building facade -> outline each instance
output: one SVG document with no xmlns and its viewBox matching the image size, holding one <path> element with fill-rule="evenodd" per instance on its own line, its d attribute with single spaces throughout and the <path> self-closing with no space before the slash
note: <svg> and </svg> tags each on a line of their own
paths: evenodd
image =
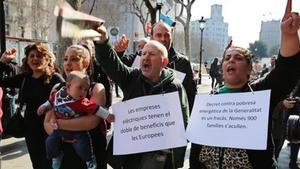
<svg viewBox="0 0 300 169">
<path fill-rule="evenodd" d="M 53 13 L 55 5 L 60 1 L 58 0 L 5 0 L 4 7 L 5 5 L 6 27 L 6 35 L 11 36 L 36 40 L 43 41 L 53 44 L 51 47 L 55 51 L 57 47 L 58 39 L 56 24 L 56 18 Z M 137 4 L 141 4 L 142 0 L 96 0 L 93 7 L 93 0 L 89 0 L 85 1 L 82 1 L 80 11 L 84 12 L 105 20 L 105 25 L 108 29 L 109 33 L 112 28 L 116 28 L 118 30 L 118 34 L 109 38 L 112 40 L 118 40 L 121 35 L 124 34 L 130 39 L 130 43 L 128 51 L 129 53 L 134 52 L 136 41 L 140 38 L 144 37 L 143 25 L 140 22 L 138 17 L 132 12 L 136 12 L 131 2 L 136 2 Z M 164 12 L 168 11 L 168 16 L 174 19 L 176 14 L 176 9 L 179 13 L 179 9 L 174 7 L 175 3 L 171 0 L 165 0 L 162 9 Z M 183 47 L 182 43 L 182 39 L 179 35 L 175 37 L 175 46 Z M 183 34 L 183 29 L 181 23 L 177 23 L 175 31 Z M 147 9 L 144 3 L 143 8 L 144 13 L 147 13 Z M 156 3 L 151 1 L 155 8 Z M 9 46 L 13 46 L 16 44 L 11 44 Z"/>
<path fill-rule="evenodd" d="M 263 42 L 266 46 L 268 55 L 270 55 L 277 54 L 279 49 L 280 39 L 280 34 L 281 36 L 280 29 L 280 20 L 272 20 L 270 21 L 262 21 L 261 24 L 261 28 L 259 36 L 259 40 Z"/>
<path fill-rule="evenodd" d="M 14 47 L 18 49 L 17 57 L 16 58 L 16 62 L 21 63 L 21 61 L 24 56 L 24 48 L 27 44 L 32 43 L 38 41 L 44 42 L 48 42 L 49 32 L 51 23 L 50 19 L 52 17 L 54 8 L 49 8 L 49 4 L 54 3 L 54 1 L 40 0 L 4 0 L 5 24 L 5 30 L 7 38 L 6 41 L 6 45 L 7 49 Z M 49 47 L 52 48 L 53 44 L 49 43 Z M 53 25 L 55 22 L 52 23 Z"/>
<path fill-rule="evenodd" d="M 220 5 L 216 4 L 211 6 L 211 17 L 206 19 L 205 26 L 203 33 L 203 45 L 202 58 L 202 62 L 206 62 L 210 63 L 215 57 L 221 57 L 227 44 L 229 39 L 228 32 L 228 23 L 225 23 L 224 20 L 222 13 L 222 5 Z M 191 35 L 192 47 L 191 45 L 192 51 L 192 56 L 194 57 L 193 61 L 198 62 L 199 62 L 200 42 L 200 33 L 201 35 L 200 27 L 200 23 L 197 21 L 192 21 L 191 26 Z"/>
<path fill-rule="evenodd" d="M 144 33 L 143 26 L 140 21 L 138 17 L 134 14 L 137 10 L 132 5 L 134 1 L 137 6 L 142 10 L 145 17 L 148 10 L 144 3 L 141 7 L 142 0 L 103 0 L 101 1 L 95 1 L 97 2 L 94 7 L 91 14 L 94 16 L 104 19 L 106 22 L 105 24 L 109 32 L 112 28 L 116 28 L 119 33 L 115 36 L 110 35 L 112 41 L 118 40 L 121 35 L 124 34 L 130 39 L 130 44 L 127 52 L 131 53 L 135 51 L 136 43 L 139 39 L 146 36 Z M 162 11 L 164 12 L 168 11 L 167 15 L 174 20 L 177 10 L 179 13 L 179 9 L 175 8 L 176 4 L 171 0 L 165 0 L 162 6 Z M 92 5 L 92 1 L 86 1 L 82 6 L 81 10 L 87 13 L 91 10 Z M 183 32 L 183 27 L 178 22 L 175 29 L 176 32 Z M 179 46 L 182 47 L 181 43 L 183 38 L 179 39 L 175 39 L 175 46 Z M 153 7 L 155 7 L 157 3 L 152 2 Z M 148 16 L 149 21 L 151 16 Z M 158 11 L 157 13 L 157 20 L 158 18 Z"/>
</svg>

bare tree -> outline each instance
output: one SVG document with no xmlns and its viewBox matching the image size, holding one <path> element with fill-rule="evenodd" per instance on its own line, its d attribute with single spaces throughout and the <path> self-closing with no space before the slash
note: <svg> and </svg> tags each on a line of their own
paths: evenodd
<svg viewBox="0 0 300 169">
<path fill-rule="evenodd" d="M 181 5 L 181 7 L 180 12 L 178 16 L 176 16 L 176 20 L 181 23 L 184 27 L 184 31 L 185 37 L 184 36 L 185 42 L 185 54 L 191 59 L 190 38 L 190 30 L 191 14 L 191 10 L 192 6 L 195 1 L 196 0 L 173 0 L 177 3 Z M 186 14 L 186 16 L 183 15 Z"/>
<path fill-rule="evenodd" d="M 133 7 L 134 11 L 131 11 L 129 12 L 137 16 L 139 20 L 142 25 L 144 34 L 145 35 L 147 34 L 146 29 L 146 24 L 149 18 L 149 12 L 146 12 L 144 7 L 145 3 L 144 1 L 140 1 L 139 5 L 138 2 L 134 0 L 131 1 L 133 2 L 130 2 L 132 7 Z"/>
<path fill-rule="evenodd" d="M 129 13 L 131 13 L 135 15 L 139 18 L 140 22 L 143 26 L 143 30 L 145 35 L 147 34 L 146 29 L 146 24 L 149 20 L 149 15 L 150 17 L 150 21 L 151 25 L 153 25 L 157 22 L 156 17 L 157 19 L 157 13 L 158 9 L 156 5 L 154 4 L 155 2 L 155 0 L 143 0 L 139 1 L 135 0 L 129 0 L 128 3 L 130 3 L 132 7 L 134 10 Z M 170 12 L 172 8 L 171 4 L 165 11 L 166 14 Z M 171 0 L 171 1 L 167 3 L 172 3 L 173 0 Z M 145 8 L 146 6 L 146 10 Z"/>
<path fill-rule="evenodd" d="M 142 0 L 144 1 L 147 8 L 148 8 L 148 13 L 149 11 L 151 21 L 151 25 L 154 25 L 156 22 L 156 16 L 158 8 L 155 6 L 154 8 L 154 5 L 149 1 L 151 0 Z"/>
<path fill-rule="evenodd" d="M 215 57 L 221 57 L 218 53 L 218 49 L 214 46 L 217 46 L 218 45 L 214 42 L 208 39 L 204 38 L 205 43 L 203 45 L 202 57 L 202 61 L 206 61 L 208 62 L 214 58 Z M 200 52 L 200 35 L 195 33 L 196 32 L 191 32 L 190 36 L 191 48 L 191 60 L 193 57 L 195 61 L 199 63 L 200 61 L 200 56 L 199 58 Z"/>
<path fill-rule="evenodd" d="M 93 0 L 91 7 L 89 11 L 89 15 L 90 14 L 92 13 L 96 3 L 96 0 Z M 89 3 L 89 0 L 82 0 L 81 4 L 85 4 L 83 3 L 87 2 Z"/>
<path fill-rule="evenodd" d="M 105 20 L 105 24 L 108 26 L 116 26 L 120 24 L 123 16 L 123 13 L 120 11 L 123 5 L 123 3 L 116 3 L 113 1 L 107 1 L 109 0 L 102 1 L 104 0 L 95 2 L 97 1 L 94 0 L 90 1 L 91 0 L 85 0 L 80 10 L 86 13 L 88 13 L 88 12 L 92 15 L 99 17 Z"/>
<path fill-rule="evenodd" d="M 32 2 L 31 16 L 33 17 L 29 17 L 27 18 L 31 18 L 31 24 L 32 32 L 34 33 L 33 36 L 34 38 L 42 40 L 47 40 L 48 30 L 49 32 L 50 25 L 49 21 L 50 13 L 47 8 L 47 6 L 49 5 L 45 4 L 49 2 L 45 1 L 36 0 Z"/>
</svg>

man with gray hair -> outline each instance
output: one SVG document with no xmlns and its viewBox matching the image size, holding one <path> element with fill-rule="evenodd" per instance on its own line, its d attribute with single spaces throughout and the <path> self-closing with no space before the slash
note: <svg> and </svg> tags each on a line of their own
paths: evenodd
<svg viewBox="0 0 300 169">
<path fill-rule="evenodd" d="M 96 56 L 103 66 L 104 69 L 114 82 L 122 89 L 124 96 L 123 101 L 143 96 L 174 92 L 178 91 L 181 109 L 184 125 L 187 125 L 189 110 L 187 97 L 184 89 L 182 85 L 175 77 L 173 71 L 165 67 L 168 63 L 167 50 L 161 43 L 151 40 L 144 46 L 140 60 L 140 69 L 136 69 L 128 67 L 121 62 L 116 53 L 108 43 L 108 37 L 106 28 L 102 25 L 96 29 L 101 35 L 101 39 L 96 42 Z M 186 147 L 181 147 L 164 150 L 160 150 L 149 152 L 124 155 L 119 156 L 110 154 L 113 148 L 113 139 L 111 139 L 108 148 L 108 163 L 114 168 L 119 169 L 123 168 L 124 169 L 170 169 L 183 167 L 184 155 Z M 167 156 L 171 155 L 173 157 L 169 163 L 168 161 Z M 171 163 L 171 166 L 165 165 Z M 167 142 L 172 140 L 166 140 Z"/>
</svg>

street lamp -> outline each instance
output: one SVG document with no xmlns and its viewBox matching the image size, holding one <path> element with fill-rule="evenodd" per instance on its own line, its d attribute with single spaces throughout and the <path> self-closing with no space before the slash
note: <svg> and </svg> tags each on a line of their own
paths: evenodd
<svg viewBox="0 0 300 169">
<path fill-rule="evenodd" d="M 202 58 L 202 49 L 203 51 L 202 47 L 203 33 L 205 26 L 205 22 L 207 21 L 205 21 L 203 16 L 202 15 L 201 20 L 198 20 L 198 21 L 200 25 L 201 36 L 200 37 L 200 46 L 199 61 L 200 62 L 199 69 L 199 84 L 201 84 L 202 80 L 201 70 Z"/>
<path fill-rule="evenodd" d="M 159 12 L 159 22 L 161 20 L 160 16 L 161 14 L 161 10 L 163 5 L 163 1 L 165 0 L 156 0 L 156 7 Z"/>
</svg>

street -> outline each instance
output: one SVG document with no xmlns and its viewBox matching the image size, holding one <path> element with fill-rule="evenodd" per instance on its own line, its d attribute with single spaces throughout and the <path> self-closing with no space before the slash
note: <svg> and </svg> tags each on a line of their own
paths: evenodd
<svg viewBox="0 0 300 169">
<path fill-rule="evenodd" d="M 25 143 L 25 139 L 8 138 L 10 139 L 5 139 L 1 141 L 1 165 L 0 169 L 32 169 L 31 164 Z M 289 156 L 290 147 L 288 146 L 286 141 L 281 152 L 279 159 L 279 169 L 284 169 L 288 168 Z M 205 93 L 210 91 L 210 85 L 211 81 L 208 77 L 208 75 L 204 75 L 202 78 L 202 84 L 198 86 L 198 93 Z M 184 165 L 183 169 L 188 169 L 189 163 L 188 159 L 189 157 L 190 148 L 190 144 L 188 144 L 188 148 L 186 154 Z M 113 101 L 113 102 L 117 102 L 121 99 L 114 96 Z M 113 89 L 113 93 L 115 96 L 115 93 Z M 108 169 L 111 169 L 111 167 L 108 167 Z M 111 135 L 111 131 L 109 134 Z"/>
</svg>

